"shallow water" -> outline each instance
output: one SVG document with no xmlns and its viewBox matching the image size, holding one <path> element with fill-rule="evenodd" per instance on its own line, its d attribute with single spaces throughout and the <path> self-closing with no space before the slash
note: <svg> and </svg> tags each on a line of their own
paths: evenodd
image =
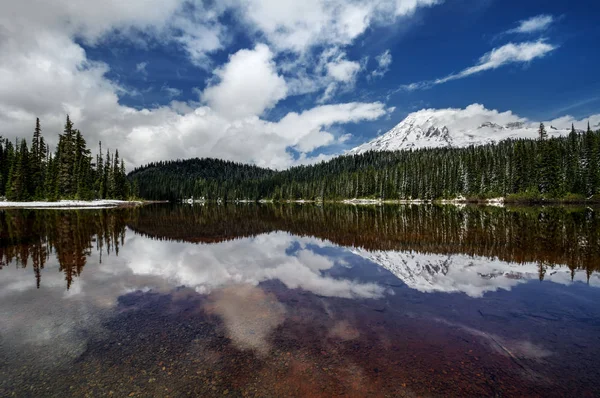
<svg viewBox="0 0 600 398">
<path fill-rule="evenodd" d="M 0 212 L 0 396 L 352 396 L 597 396 L 600 392 L 600 221 L 596 208 L 498 208 L 438 206 L 390 206 L 374 207 L 293 205 L 181 206 L 157 205 L 133 209 L 93 210 L 12 210 Z"/>
</svg>

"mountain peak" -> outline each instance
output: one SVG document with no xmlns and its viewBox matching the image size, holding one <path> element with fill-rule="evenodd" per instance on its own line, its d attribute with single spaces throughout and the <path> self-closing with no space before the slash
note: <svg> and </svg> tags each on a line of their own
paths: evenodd
<svg viewBox="0 0 600 398">
<path fill-rule="evenodd" d="M 481 104 L 474 104 L 462 109 L 424 109 L 410 114 L 402 121 L 386 133 L 349 151 L 348 154 L 359 154 L 371 151 L 390 151 L 425 148 L 456 147 L 465 147 L 473 145 L 483 145 L 498 142 L 506 139 L 529 138 L 537 138 L 539 125 L 511 113 L 485 109 Z M 565 127 L 554 127 L 548 131 L 550 136 L 567 135 L 570 130 Z"/>
</svg>

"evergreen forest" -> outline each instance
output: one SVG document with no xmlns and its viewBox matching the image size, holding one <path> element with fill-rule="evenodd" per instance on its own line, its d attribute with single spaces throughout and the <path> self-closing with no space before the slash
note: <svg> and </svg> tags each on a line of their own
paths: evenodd
<svg viewBox="0 0 600 398">
<path fill-rule="evenodd" d="M 314 165 L 294 167 L 281 172 L 217 159 L 193 159 L 156 162 L 134 169 L 128 176 L 135 191 L 143 198 L 157 200 L 178 200 L 190 198 L 218 201 L 243 200 L 335 200 L 355 198 L 390 200 L 420 199 L 425 200 L 464 198 L 475 200 L 499 197 L 517 201 L 568 200 L 575 201 L 596 200 L 600 198 L 600 130 L 594 131 L 588 126 L 587 131 L 578 131 L 573 127 L 566 137 L 548 138 L 545 126 L 540 123 L 539 138 L 509 140 L 487 145 L 462 148 L 442 148 L 387 152 L 370 152 L 360 155 L 342 156 Z"/>
<path fill-rule="evenodd" d="M 126 199 L 130 194 L 129 184 L 126 174 L 124 163 L 116 149 L 113 155 L 108 151 L 103 156 L 101 143 L 98 154 L 94 159 L 81 132 L 74 128 L 74 124 L 67 115 L 63 133 L 59 135 L 58 144 L 53 154 L 43 136 L 39 118 L 37 119 L 31 142 L 28 146 L 27 139 L 17 139 L 13 142 L 0 136 L 0 196 L 12 201 L 21 201 L 40 200 L 53 201 L 64 199 L 90 200 L 95 199 Z"/>
</svg>

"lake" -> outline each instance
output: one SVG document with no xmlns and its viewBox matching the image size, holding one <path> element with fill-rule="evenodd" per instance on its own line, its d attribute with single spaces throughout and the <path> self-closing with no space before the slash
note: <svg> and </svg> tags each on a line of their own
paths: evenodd
<svg viewBox="0 0 600 398">
<path fill-rule="evenodd" d="M 0 396 L 257 396 L 264 397 L 307 396 L 388 397 L 441 396 L 599 396 L 600 390 L 600 209 L 586 207 L 500 207 L 414 205 L 394 206 L 356 206 L 300 204 L 175 205 L 162 204 L 126 209 L 50 210 L 0 210 Z"/>
</svg>

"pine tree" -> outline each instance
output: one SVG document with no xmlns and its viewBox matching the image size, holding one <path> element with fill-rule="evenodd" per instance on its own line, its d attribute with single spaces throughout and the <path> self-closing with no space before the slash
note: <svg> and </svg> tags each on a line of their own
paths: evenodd
<svg viewBox="0 0 600 398">
<path fill-rule="evenodd" d="M 600 179 L 599 162 L 599 151 L 598 134 L 592 131 L 588 122 L 587 130 L 584 137 L 585 145 L 584 155 L 585 161 L 585 184 L 586 194 L 590 196 L 595 195 L 598 191 Z"/>
<path fill-rule="evenodd" d="M 97 156 L 96 165 L 96 178 L 95 185 L 96 197 L 100 198 L 104 198 L 105 196 L 104 172 L 104 167 L 102 151 L 102 144 L 103 143 L 99 142 L 99 152 Z"/>
<path fill-rule="evenodd" d="M 105 189 L 105 194 L 104 198 L 112 198 L 114 194 L 114 180 L 112 170 L 113 170 L 111 166 L 112 164 L 111 158 L 109 149 L 107 151 L 103 177 Z"/>
<path fill-rule="evenodd" d="M 539 136 L 539 140 L 542 141 L 546 139 L 547 137 L 547 133 L 545 129 L 544 123 L 540 123 L 540 124 L 538 132 Z"/>
<path fill-rule="evenodd" d="M 57 165 L 58 177 L 58 188 L 60 197 L 72 198 L 75 193 L 75 178 L 74 174 L 75 166 L 75 148 L 73 128 L 73 124 L 67 114 L 67 116 L 63 134 L 59 136 L 59 142 L 56 153 L 55 158 L 58 163 Z"/>
<path fill-rule="evenodd" d="M 119 172 L 119 178 L 121 189 L 121 195 L 122 199 L 129 199 L 127 198 L 131 195 L 129 182 L 127 179 L 125 165 L 123 158 L 121 160 Z"/>
<path fill-rule="evenodd" d="M 579 155 L 578 151 L 579 147 L 578 143 L 579 141 L 579 136 L 575 129 L 573 124 L 568 137 L 567 162 L 566 178 L 567 188 L 570 193 L 580 192 L 581 188 L 581 175 L 579 163 Z"/>
<path fill-rule="evenodd" d="M 116 149 L 115 154 L 113 159 L 112 170 L 114 189 L 113 196 L 118 199 L 122 198 L 122 193 L 123 195 L 120 176 L 120 163 L 118 150 Z"/>
<path fill-rule="evenodd" d="M 37 170 L 39 174 L 36 179 L 35 187 L 34 191 L 36 199 L 43 199 L 45 190 L 44 189 L 44 179 L 46 175 L 47 169 L 47 160 L 49 152 L 49 148 L 45 141 L 43 137 L 40 137 L 39 143 L 38 158 L 37 164 L 39 168 Z"/>
<path fill-rule="evenodd" d="M 36 120 L 36 126 L 34 131 L 29 159 L 30 185 L 29 190 L 34 198 L 41 199 L 43 195 L 43 191 L 44 167 L 46 146 L 43 138 L 41 135 L 41 127 L 39 117 Z"/>
</svg>

